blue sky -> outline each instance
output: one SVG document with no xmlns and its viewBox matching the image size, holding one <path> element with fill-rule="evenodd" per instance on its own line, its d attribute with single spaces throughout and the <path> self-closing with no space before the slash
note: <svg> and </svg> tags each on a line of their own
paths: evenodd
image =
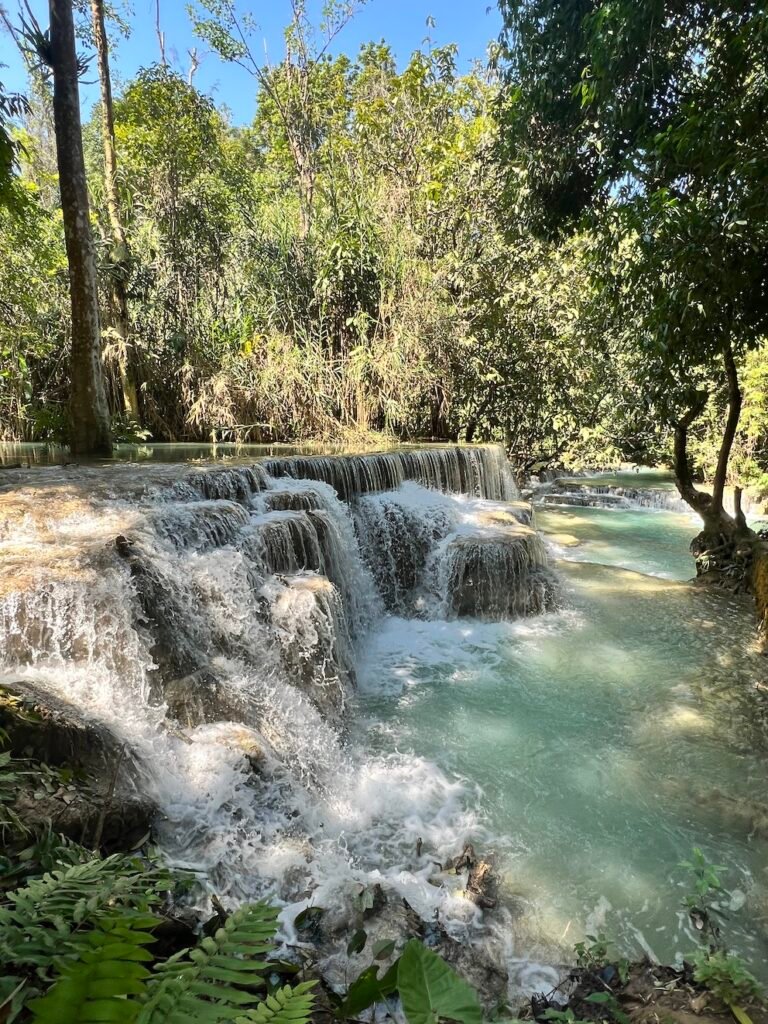
<svg viewBox="0 0 768 1024">
<path fill-rule="evenodd" d="M 474 59 L 484 59 L 487 44 L 499 34 L 500 16 L 494 0 L 369 0 L 336 40 L 334 50 L 355 56 L 362 42 L 385 39 L 392 47 L 401 66 L 428 35 L 435 46 L 454 41 L 459 47 L 460 66 L 467 68 Z M 213 96 L 217 103 L 227 105 L 236 123 L 249 123 L 254 111 L 254 83 L 245 71 L 222 63 L 213 53 L 204 55 L 195 79 L 197 87 Z M 132 33 L 128 39 L 119 40 L 113 58 L 113 72 L 117 87 L 139 69 L 160 59 L 155 29 L 155 0 L 132 0 Z M 238 1 L 239 10 L 251 12 L 259 26 L 257 51 L 275 62 L 282 55 L 282 29 L 290 17 L 290 0 L 254 0 L 250 3 Z M 196 45 L 201 54 L 205 48 L 193 35 L 184 0 L 160 0 L 162 26 L 166 39 L 166 50 L 169 60 L 185 72 L 189 64 L 188 49 Z M 23 91 L 26 79 L 23 64 L 9 36 L 3 33 L 0 37 L 0 63 L 8 66 L 0 69 L 0 79 L 9 90 Z M 97 96 L 96 85 L 82 84 L 80 92 L 86 111 Z M 44 26 L 47 13 L 47 1 L 34 0 L 30 5 Z M 15 21 L 16 0 L 6 0 L 5 7 Z M 430 16 L 436 21 L 435 28 L 426 28 Z M 317 8 L 320 0 L 315 0 L 311 7 Z"/>
</svg>

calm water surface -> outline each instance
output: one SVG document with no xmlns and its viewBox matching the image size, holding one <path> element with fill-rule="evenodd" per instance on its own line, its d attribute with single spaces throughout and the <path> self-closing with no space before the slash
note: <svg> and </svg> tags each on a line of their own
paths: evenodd
<svg viewBox="0 0 768 1024">
<path fill-rule="evenodd" d="M 694 569 L 686 549 L 697 524 L 686 516 L 654 511 L 567 508 L 539 511 L 538 524 L 550 538 L 564 582 L 564 609 L 556 614 L 516 624 L 422 622 L 391 618 L 374 637 L 361 673 L 362 714 L 376 745 L 416 752 L 465 780 L 488 832 L 482 838 L 496 853 L 507 903 L 523 909 L 525 942 L 532 949 L 569 948 L 586 933 L 600 928 L 630 956 L 646 951 L 663 959 L 692 950 L 696 940 L 679 905 L 688 881 L 679 863 L 698 844 L 713 862 L 727 866 L 728 903 L 740 910 L 726 926 L 729 938 L 768 981 L 768 837 L 752 834 L 743 809 L 767 798 L 765 755 L 746 717 L 744 695 L 762 667 L 748 649 L 752 627 L 745 607 L 682 584 Z"/>
</svg>

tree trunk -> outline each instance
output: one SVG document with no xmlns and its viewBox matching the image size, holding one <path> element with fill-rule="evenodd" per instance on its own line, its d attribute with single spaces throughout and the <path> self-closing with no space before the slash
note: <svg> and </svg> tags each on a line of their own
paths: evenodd
<svg viewBox="0 0 768 1024">
<path fill-rule="evenodd" d="M 108 43 L 105 24 L 103 0 L 91 0 L 92 23 L 98 63 L 101 99 L 101 111 L 105 177 L 105 194 L 112 238 L 110 284 L 113 314 L 113 327 L 117 340 L 117 358 L 120 376 L 124 411 L 133 422 L 140 423 L 140 415 L 134 358 L 131 344 L 126 282 L 129 273 L 130 253 L 122 219 L 117 184 L 117 165 L 111 80 L 109 66 Z"/>
<path fill-rule="evenodd" d="M 748 525 L 741 507 L 741 488 L 735 488 L 733 517 L 722 508 L 729 461 L 740 417 L 742 399 L 732 347 L 728 343 L 722 351 L 728 386 L 728 413 L 719 452 L 711 494 L 696 489 L 691 472 L 687 451 L 688 429 L 705 408 L 707 395 L 702 393 L 675 425 L 674 446 L 674 468 L 677 487 L 682 497 L 703 520 L 703 529 L 690 545 L 697 562 L 697 573 L 701 575 L 715 569 L 749 574 L 750 552 L 756 537 Z"/>
<path fill-rule="evenodd" d="M 72 317 L 72 340 L 70 408 L 72 425 L 71 448 L 73 454 L 110 455 L 112 449 L 102 360 L 95 255 L 90 223 L 87 187 L 83 154 L 79 101 L 78 72 L 72 6 L 72 0 L 49 0 L 50 20 L 50 63 L 53 75 L 53 101 L 59 182 L 69 274 Z"/>
<path fill-rule="evenodd" d="M 708 493 L 699 491 L 695 486 L 690 467 L 687 450 L 688 431 L 693 422 L 700 416 L 706 405 L 708 397 L 707 393 L 702 393 L 677 422 L 674 429 L 674 469 L 676 485 L 681 496 L 691 508 L 699 514 L 704 521 L 706 530 L 708 523 L 711 519 L 711 507 L 712 497 Z"/>
<path fill-rule="evenodd" d="M 728 342 L 723 351 L 723 357 L 728 385 L 728 414 L 722 442 L 720 448 L 713 486 L 712 501 L 714 511 L 722 513 L 723 498 L 729 460 L 740 417 L 742 404 L 742 396 L 732 349 Z"/>
</svg>

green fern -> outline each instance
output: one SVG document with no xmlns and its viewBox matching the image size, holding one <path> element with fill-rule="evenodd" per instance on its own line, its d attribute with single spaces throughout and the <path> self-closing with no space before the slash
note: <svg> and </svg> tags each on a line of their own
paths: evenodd
<svg viewBox="0 0 768 1024">
<path fill-rule="evenodd" d="M 308 981 L 292 987 L 288 985 L 275 991 L 254 1009 L 249 1011 L 243 1016 L 236 1018 L 236 1024 L 304 1024 L 310 1017 L 315 999 L 310 990 L 316 985 L 315 981 Z"/>
<path fill-rule="evenodd" d="M 17 795 L 19 782 L 19 773 L 16 769 L 18 762 L 12 758 L 10 751 L 0 751 L 0 837 L 5 843 L 8 831 L 21 836 L 26 835 L 28 830 L 12 807 Z M 7 741 L 7 734 L 0 728 L 0 745 Z"/>
<path fill-rule="evenodd" d="M 134 914 L 105 921 L 85 935 L 77 963 L 65 965 L 61 976 L 43 998 L 33 1000 L 29 1005 L 35 1024 L 100 1024 L 129 1023 L 135 1021 L 141 1004 L 133 998 L 144 994 L 150 971 L 142 964 L 153 959 L 145 947 L 154 941 L 152 934 L 144 929 L 153 927 L 159 922 L 156 917 Z"/>
<path fill-rule="evenodd" d="M 162 891 L 170 886 L 170 879 L 164 872 L 146 869 L 136 859 L 115 855 L 102 860 L 96 859 L 50 872 L 5 896 L 8 905 L 0 908 L 0 963 L 13 968 L 25 965 L 36 968 L 41 976 L 64 959 L 75 958 L 82 943 L 82 936 L 103 918 L 116 918 L 122 913 L 145 912 L 162 898 Z"/>
<path fill-rule="evenodd" d="M 136 1019 L 138 1024 L 189 1024 L 200 1021 L 209 1024 L 232 1020 L 259 1001 L 254 991 L 266 987 L 263 972 L 271 966 L 263 957 L 272 953 L 278 910 L 263 902 L 242 908 L 233 914 L 212 938 L 204 938 L 196 949 L 183 951 L 157 968 L 159 979 L 151 981 L 149 1000 Z"/>
</svg>

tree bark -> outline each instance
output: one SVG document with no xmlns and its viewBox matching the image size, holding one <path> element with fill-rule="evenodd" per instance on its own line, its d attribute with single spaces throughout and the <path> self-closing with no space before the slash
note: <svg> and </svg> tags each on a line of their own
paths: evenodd
<svg viewBox="0 0 768 1024">
<path fill-rule="evenodd" d="M 675 424 L 674 431 L 674 469 L 676 485 L 683 500 L 706 521 L 705 516 L 711 504 L 711 496 L 705 492 L 698 491 L 694 483 L 687 452 L 688 431 L 693 422 L 699 417 L 705 408 L 708 397 L 707 393 L 702 393 Z"/>
<path fill-rule="evenodd" d="M 728 386 L 728 413 L 719 450 L 712 494 L 696 489 L 691 472 L 687 450 L 688 430 L 697 417 L 703 412 L 708 396 L 702 393 L 675 425 L 674 446 L 674 470 L 678 491 L 690 507 L 699 514 L 703 522 L 703 531 L 691 542 L 691 550 L 697 560 L 697 572 L 701 574 L 716 569 L 730 569 L 745 565 L 744 544 L 753 544 L 755 535 L 748 525 L 741 506 L 741 489 L 736 486 L 734 497 L 734 516 L 729 515 L 722 507 L 729 460 L 740 417 L 742 399 L 733 352 L 729 342 L 722 351 Z"/>
<path fill-rule="evenodd" d="M 136 423 L 140 422 L 138 391 L 131 339 L 126 284 L 129 271 L 130 253 L 122 218 L 117 183 L 117 163 L 108 43 L 105 24 L 103 0 L 91 0 L 92 24 L 96 48 L 100 86 L 102 131 L 105 177 L 105 194 L 112 238 L 110 288 L 113 311 L 112 324 L 117 340 L 117 359 L 121 383 L 123 406 L 126 415 Z"/>
<path fill-rule="evenodd" d="M 740 417 L 742 404 L 742 396 L 739 384 L 737 370 L 730 341 L 723 348 L 723 357 L 728 385 L 728 415 L 719 453 L 713 486 L 712 500 L 713 510 L 718 513 L 722 512 L 723 498 L 729 460 Z"/>
<path fill-rule="evenodd" d="M 72 6 L 72 0 L 49 0 L 50 22 L 49 58 L 53 76 L 53 104 L 60 191 L 69 274 L 72 317 L 72 340 L 70 410 L 72 426 L 71 447 L 73 454 L 110 455 L 112 448 L 102 359 L 95 254 L 89 216 L 89 205 L 82 144 L 77 62 Z"/>
</svg>

